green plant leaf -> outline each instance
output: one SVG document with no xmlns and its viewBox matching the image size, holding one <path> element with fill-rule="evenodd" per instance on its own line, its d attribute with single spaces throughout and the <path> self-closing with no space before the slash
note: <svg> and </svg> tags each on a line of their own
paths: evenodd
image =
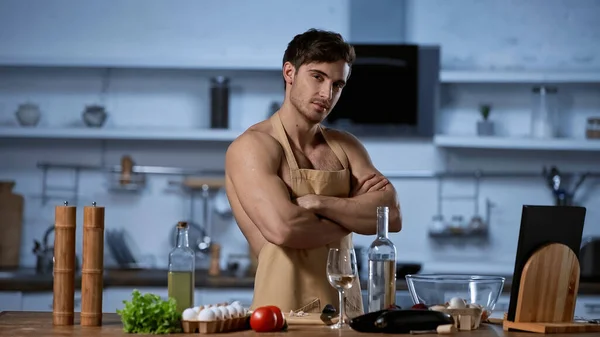
<svg viewBox="0 0 600 337">
<path fill-rule="evenodd" d="M 116 311 L 121 318 L 123 325 L 123 330 L 128 333 L 165 334 L 181 332 L 181 313 L 177 312 L 176 301 L 172 298 L 165 300 L 161 299 L 158 295 L 150 293 L 142 294 L 135 288 L 132 293 L 132 297 L 131 301 L 123 301 L 124 308 Z"/>
</svg>

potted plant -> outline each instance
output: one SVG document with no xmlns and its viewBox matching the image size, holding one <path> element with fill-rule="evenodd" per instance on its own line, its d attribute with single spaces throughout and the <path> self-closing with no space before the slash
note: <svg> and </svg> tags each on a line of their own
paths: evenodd
<svg viewBox="0 0 600 337">
<path fill-rule="evenodd" d="M 494 134 L 494 122 L 489 120 L 489 117 L 491 109 L 491 104 L 481 104 L 479 108 L 480 113 L 483 119 L 477 122 L 477 134 L 480 136 L 490 136 Z"/>
</svg>

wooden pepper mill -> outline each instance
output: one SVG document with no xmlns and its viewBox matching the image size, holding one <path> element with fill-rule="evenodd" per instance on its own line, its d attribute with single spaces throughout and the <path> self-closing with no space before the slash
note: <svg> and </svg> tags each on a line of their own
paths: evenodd
<svg viewBox="0 0 600 337">
<path fill-rule="evenodd" d="M 102 325 L 102 305 L 103 283 L 103 267 L 104 245 L 104 219 L 105 211 L 104 207 L 97 207 L 94 201 L 92 205 L 84 207 L 83 242 L 82 282 L 81 287 L 82 298 L 81 307 L 81 326 L 98 326 Z"/>
<path fill-rule="evenodd" d="M 210 276 L 219 276 L 220 274 L 220 263 L 219 265 L 220 257 L 220 252 L 221 248 L 219 244 L 213 243 L 211 246 L 211 252 L 209 272 L 208 272 Z"/>
<path fill-rule="evenodd" d="M 76 223 L 76 207 L 68 205 L 68 201 L 64 201 L 64 206 L 59 206 L 55 207 L 55 218 L 54 263 L 53 272 L 54 276 L 53 289 L 53 325 L 62 326 L 74 324 L 74 293 L 75 263 Z"/>
</svg>

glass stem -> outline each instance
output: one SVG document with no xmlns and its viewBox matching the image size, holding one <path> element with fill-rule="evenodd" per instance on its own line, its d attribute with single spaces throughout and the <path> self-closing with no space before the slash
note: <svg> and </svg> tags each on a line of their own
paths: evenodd
<svg viewBox="0 0 600 337">
<path fill-rule="evenodd" d="M 339 324 L 340 328 L 343 324 L 344 322 L 344 317 L 345 311 L 343 297 L 344 299 L 344 292 L 343 290 L 339 290 Z"/>
</svg>

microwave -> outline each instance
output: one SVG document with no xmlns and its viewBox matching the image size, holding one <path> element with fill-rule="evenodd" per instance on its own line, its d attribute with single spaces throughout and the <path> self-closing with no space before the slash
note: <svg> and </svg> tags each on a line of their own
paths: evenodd
<svg viewBox="0 0 600 337">
<path fill-rule="evenodd" d="M 356 59 L 347 82 L 336 105 L 323 123 L 325 126 L 348 131 L 357 136 L 377 136 L 430 137 L 434 135 L 436 113 L 438 106 L 440 59 L 440 48 L 436 46 L 426 46 L 410 44 L 354 44 Z"/>
</svg>

